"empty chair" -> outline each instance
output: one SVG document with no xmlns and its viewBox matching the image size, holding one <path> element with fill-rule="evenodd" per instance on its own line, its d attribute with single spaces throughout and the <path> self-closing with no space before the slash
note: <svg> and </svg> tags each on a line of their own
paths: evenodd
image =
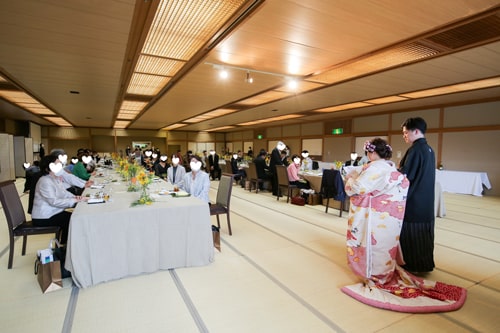
<svg viewBox="0 0 500 333">
<path fill-rule="evenodd" d="M 210 205 L 210 215 L 216 215 L 218 227 L 220 228 L 220 223 L 219 214 L 226 214 L 227 219 L 228 229 L 229 235 L 232 235 L 232 231 L 230 221 L 230 201 L 232 192 L 233 180 L 232 176 L 229 174 L 223 173 L 219 183 L 217 193 L 216 202 Z"/>
<path fill-rule="evenodd" d="M 276 170 L 278 181 L 278 191 L 277 200 L 279 200 L 280 192 L 281 188 L 286 188 L 287 190 L 287 203 L 288 203 L 292 194 L 293 190 L 299 188 L 295 185 L 291 184 L 290 183 L 288 178 L 287 167 L 283 165 L 276 165 Z"/>
<path fill-rule="evenodd" d="M 37 227 L 32 225 L 31 221 L 27 221 L 20 197 L 13 181 L 6 181 L 1 183 L 0 184 L 0 199 L 6 218 L 9 232 L 10 246 L 9 254 L 8 269 L 12 269 L 14 249 L 14 237 L 19 236 L 23 236 L 22 255 L 24 256 L 26 252 L 27 236 L 29 235 L 44 234 L 54 234 L 57 239 L 61 230 L 58 226 Z"/>
<path fill-rule="evenodd" d="M 325 213 L 329 212 L 328 211 L 329 203 L 330 198 L 340 202 L 339 216 L 341 217 L 345 202 L 346 196 L 343 180 L 341 175 L 338 170 L 325 169 L 323 173 L 321 185 L 321 193 L 323 198 L 327 198 Z"/>
</svg>

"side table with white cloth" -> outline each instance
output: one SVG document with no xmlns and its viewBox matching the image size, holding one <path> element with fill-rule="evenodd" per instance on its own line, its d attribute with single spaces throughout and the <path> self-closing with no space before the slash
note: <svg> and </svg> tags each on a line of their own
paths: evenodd
<svg viewBox="0 0 500 333">
<path fill-rule="evenodd" d="M 72 214 L 69 233 L 66 262 L 65 267 L 72 272 L 72 279 L 78 287 L 89 287 L 104 282 L 145 273 L 149 273 L 164 269 L 206 265 L 214 261 L 213 242 L 209 209 L 207 203 L 195 197 L 173 197 L 169 195 L 155 195 L 155 202 L 150 205 L 139 205 L 131 208 L 131 203 L 139 197 L 139 192 L 127 192 L 127 185 L 116 183 L 105 184 L 104 192 L 109 187 L 113 188 L 110 201 L 98 204 L 79 203 Z M 161 187 L 168 187 L 167 182 Z"/>
<path fill-rule="evenodd" d="M 471 172 L 463 171 L 441 170 L 436 170 L 436 182 L 440 183 L 443 192 L 446 192 L 462 194 L 471 194 L 477 196 L 482 196 L 483 190 L 483 184 L 487 189 L 491 189 L 491 185 L 486 172 Z"/>
<path fill-rule="evenodd" d="M 446 215 L 446 211 L 444 199 L 441 186 L 436 180 L 435 191 L 435 216 L 439 217 L 443 217 Z M 317 192 L 321 192 L 321 187 L 322 173 L 319 171 L 311 171 L 309 172 L 301 172 L 300 175 L 305 179 L 309 181 L 311 188 Z M 355 168 L 359 172 L 361 171 L 361 167 L 346 167 L 346 172 L 350 172 Z M 348 199 L 345 207 L 349 208 L 349 201 Z M 333 205 L 337 205 L 338 202 L 331 201 Z M 331 206 L 336 209 L 340 209 L 337 206 Z"/>
<path fill-rule="evenodd" d="M 438 217 L 444 217 L 446 214 L 446 210 L 444 201 L 443 192 L 440 183 L 436 181 L 435 184 L 435 216 Z"/>
</svg>

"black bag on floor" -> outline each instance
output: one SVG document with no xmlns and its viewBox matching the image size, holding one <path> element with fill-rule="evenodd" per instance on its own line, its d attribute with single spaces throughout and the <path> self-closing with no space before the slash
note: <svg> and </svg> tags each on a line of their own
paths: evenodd
<svg viewBox="0 0 500 333">
<path fill-rule="evenodd" d="M 212 226 L 212 230 L 214 247 L 219 250 L 219 252 L 221 251 L 220 240 L 220 231 L 218 227 L 213 225 Z"/>
<path fill-rule="evenodd" d="M 71 277 L 71 272 L 66 269 L 65 268 L 66 248 L 67 247 L 56 247 L 53 251 L 53 255 L 54 261 L 55 261 L 59 260 L 61 265 L 61 278 L 66 278 Z"/>
</svg>

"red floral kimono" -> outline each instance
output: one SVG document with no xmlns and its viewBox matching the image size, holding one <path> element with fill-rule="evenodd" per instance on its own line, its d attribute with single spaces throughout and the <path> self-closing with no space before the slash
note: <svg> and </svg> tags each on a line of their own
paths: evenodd
<svg viewBox="0 0 500 333">
<path fill-rule="evenodd" d="M 365 165 L 359 175 L 348 180 L 345 186 L 346 192 L 351 198 L 347 235 L 347 257 L 349 266 L 355 274 L 362 278 L 364 282 L 342 288 L 343 292 L 364 303 L 377 307 L 403 312 L 438 312 L 456 310 L 462 306 L 466 297 L 466 290 L 460 287 L 448 285 L 443 283 L 426 280 L 413 275 L 401 268 L 398 264 L 403 264 L 399 241 L 399 235 L 403 221 L 409 182 L 395 167 L 391 161 L 378 160 Z"/>
</svg>

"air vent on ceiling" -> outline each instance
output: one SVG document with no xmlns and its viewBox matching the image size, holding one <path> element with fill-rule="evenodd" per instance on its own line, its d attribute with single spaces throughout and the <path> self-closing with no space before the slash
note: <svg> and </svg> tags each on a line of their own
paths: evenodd
<svg viewBox="0 0 500 333">
<path fill-rule="evenodd" d="M 426 38 L 427 40 L 453 50 L 461 48 L 470 45 L 488 42 L 500 38 L 500 15 L 497 13 L 478 20 L 464 24 Z"/>
</svg>

